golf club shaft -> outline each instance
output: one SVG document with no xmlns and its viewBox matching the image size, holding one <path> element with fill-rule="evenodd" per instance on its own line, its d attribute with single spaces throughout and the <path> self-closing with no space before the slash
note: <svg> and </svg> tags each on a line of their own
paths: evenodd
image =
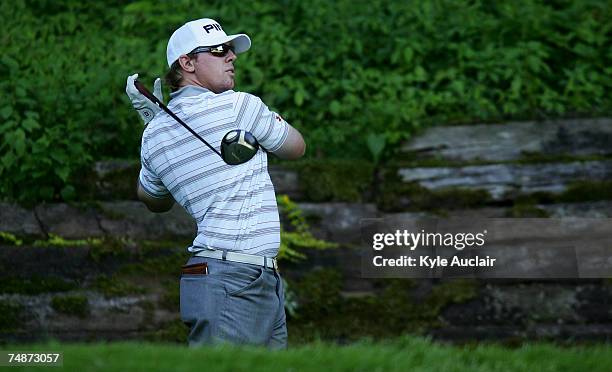
<svg viewBox="0 0 612 372">
<path fill-rule="evenodd" d="M 214 148 L 198 134 L 186 124 L 176 115 L 171 111 L 156 97 L 148 91 L 144 85 L 135 79 L 134 84 L 138 91 L 142 94 L 148 99 L 154 103 L 174 119 L 197 138 L 201 141 L 220 157 L 223 158 L 219 152 Z"/>
</svg>

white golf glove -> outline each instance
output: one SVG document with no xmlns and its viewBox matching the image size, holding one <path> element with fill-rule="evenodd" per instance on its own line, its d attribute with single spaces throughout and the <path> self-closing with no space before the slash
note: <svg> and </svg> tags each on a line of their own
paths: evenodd
<svg viewBox="0 0 612 372">
<path fill-rule="evenodd" d="M 127 77 L 126 92 L 132 103 L 134 109 L 138 112 L 146 126 L 161 109 L 138 91 L 133 82 L 138 78 L 138 74 L 135 74 Z M 157 78 L 154 83 L 153 95 L 163 102 L 163 96 L 161 86 L 161 79 Z"/>
</svg>

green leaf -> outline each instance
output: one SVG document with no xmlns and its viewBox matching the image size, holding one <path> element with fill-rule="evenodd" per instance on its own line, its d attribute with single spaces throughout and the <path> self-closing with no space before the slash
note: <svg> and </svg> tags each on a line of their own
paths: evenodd
<svg viewBox="0 0 612 372">
<path fill-rule="evenodd" d="M 302 106 L 302 105 L 304 102 L 304 91 L 300 90 L 297 90 L 294 95 L 294 101 L 297 106 Z"/>
<path fill-rule="evenodd" d="M 8 67 L 11 74 L 15 72 L 19 69 L 19 65 L 16 60 L 12 58 L 7 55 L 3 55 L 0 59 L 0 62 L 7 66 Z"/>
<path fill-rule="evenodd" d="M 410 64 L 412 61 L 414 54 L 413 50 L 409 47 L 406 47 L 403 52 L 403 55 L 404 61 L 406 64 Z"/>
<path fill-rule="evenodd" d="M 38 197 L 42 200 L 50 200 L 53 198 L 54 190 L 52 187 L 48 186 L 43 186 L 38 189 Z"/>
<path fill-rule="evenodd" d="M 427 74 L 425 70 L 422 66 L 417 66 L 414 71 L 415 79 L 417 81 L 425 81 L 427 78 Z"/>
<path fill-rule="evenodd" d="M 72 200 L 76 197 L 76 191 L 74 187 L 70 185 L 66 185 L 68 186 L 63 187 L 60 193 L 63 199 L 67 201 Z"/>
<path fill-rule="evenodd" d="M 340 103 L 338 101 L 334 100 L 330 103 L 329 108 L 330 112 L 335 116 L 339 115 L 342 109 L 342 107 Z"/>
<path fill-rule="evenodd" d="M 11 151 L 3 156 L 2 156 L 1 160 L 4 167 L 8 169 L 9 168 L 14 164 L 16 159 L 13 153 Z"/>
<path fill-rule="evenodd" d="M 366 138 L 366 142 L 369 150 L 373 158 L 375 163 L 378 163 L 381 155 L 386 145 L 386 134 L 374 134 L 370 133 Z"/>
<path fill-rule="evenodd" d="M 66 182 L 70 174 L 70 168 L 65 166 L 61 167 L 60 165 L 60 167 L 56 167 L 55 172 L 55 173 L 62 181 Z"/>
<path fill-rule="evenodd" d="M 21 125 L 26 131 L 27 132 L 31 132 L 32 130 L 40 128 L 40 126 L 38 122 L 32 118 L 30 116 L 22 121 Z"/>
<path fill-rule="evenodd" d="M 0 111 L 0 116 L 5 120 L 7 120 L 11 115 L 13 111 L 12 107 L 8 106 L 4 106 Z"/>
<path fill-rule="evenodd" d="M 26 146 L 25 145 L 25 140 L 21 139 L 17 139 L 13 144 L 13 147 L 17 156 L 17 157 L 21 157 L 24 155 Z"/>
</svg>

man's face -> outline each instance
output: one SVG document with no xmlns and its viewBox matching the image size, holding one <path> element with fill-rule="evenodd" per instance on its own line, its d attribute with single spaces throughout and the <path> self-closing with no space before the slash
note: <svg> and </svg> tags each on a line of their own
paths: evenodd
<svg viewBox="0 0 612 372">
<path fill-rule="evenodd" d="M 220 93 L 234 88 L 234 67 L 233 63 L 237 57 L 231 49 L 225 56 L 216 56 L 208 52 L 199 53 L 195 55 L 194 62 L 195 70 L 194 72 L 199 83 L 210 90 L 215 93 Z"/>
</svg>

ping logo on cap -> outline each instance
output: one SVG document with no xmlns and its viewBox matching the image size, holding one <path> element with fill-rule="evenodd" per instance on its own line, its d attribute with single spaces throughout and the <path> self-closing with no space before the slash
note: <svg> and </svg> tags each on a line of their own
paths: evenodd
<svg viewBox="0 0 612 372">
<path fill-rule="evenodd" d="M 209 31 L 214 29 L 218 31 L 222 31 L 222 29 L 220 25 L 215 23 L 211 24 L 208 24 L 203 26 L 204 30 L 208 33 L 210 33 L 211 32 Z"/>
</svg>

